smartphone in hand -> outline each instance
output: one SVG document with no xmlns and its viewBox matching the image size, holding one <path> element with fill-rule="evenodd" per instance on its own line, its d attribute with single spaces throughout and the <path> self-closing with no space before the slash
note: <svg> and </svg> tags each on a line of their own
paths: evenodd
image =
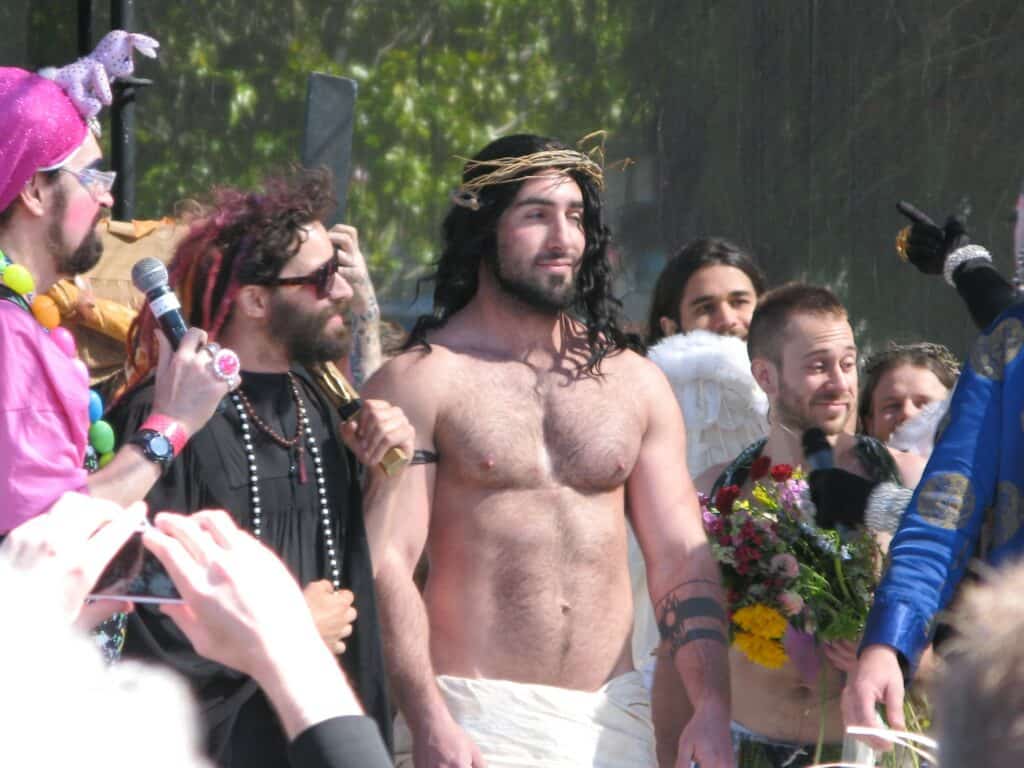
<svg viewBox="0 0 1024 768">
<path fill-rule="evenodd" d="M 141 530 L 132 535 L 106 567 L 89 597 L 122 600 L 138 603 L 183 603 L 182 599 L 163 565 L 143 544 Z"/>
</svg>

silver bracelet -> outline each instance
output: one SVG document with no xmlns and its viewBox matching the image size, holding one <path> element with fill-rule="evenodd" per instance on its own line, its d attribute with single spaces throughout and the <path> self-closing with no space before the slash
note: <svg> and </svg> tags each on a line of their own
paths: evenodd
<svg viewBox="0 0 1024 768">
<path fill-rule="evenodd" d="M 974 244 L 968 244 L 957 249 L 948 256 L 944 264 L 943 271 L 943 275 L 946 282 L 952 287 L 956 287 L 955 283 L 953 279 L 953 275 L 957 268 L 966 262 L 975 259 L 982 259 L 991 262 L 992 258 L 989 252 L 984 247 Z"/>
</svg>

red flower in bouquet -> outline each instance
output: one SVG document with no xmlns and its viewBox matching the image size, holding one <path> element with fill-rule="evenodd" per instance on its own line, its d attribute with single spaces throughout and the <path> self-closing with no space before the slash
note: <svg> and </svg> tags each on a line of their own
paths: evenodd
<svg viewBox="0 0 1024 768">
<path fill-rule="evenodd" d="M 780 483 L 790 479 L 794 471 L 792 466 L 787 464 L 778 464 L 771 468 L 770 473 L 773 480 Z"/>
<path fill-rule="evenodd" d="M 731 513 L 734 502 L 741 496 L 741 490 L 739 486 L 734 484 L 720 488 L 715 497 L 715 508 L 721 515 L 727 515 Z"/>
<path fill-rule="evenodd" d="M 749 477 L 752 482 L 756 482 L 764 477 L 768 474 L 771 467 L 771 461 L 770 457 L 761 455 L 751 465 L 749 472 Z"/>
</svg>

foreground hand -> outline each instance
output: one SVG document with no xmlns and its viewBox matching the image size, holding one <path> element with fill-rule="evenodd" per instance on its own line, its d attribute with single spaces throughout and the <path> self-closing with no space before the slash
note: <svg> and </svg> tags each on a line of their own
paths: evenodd
<svg viewBox="0 0 1024 768">
<path fill-rule="evenodd" d="M 361 315 L 371 309 L 377 309 L 375 293 L 366 263 L 360 249 L 357 229 L 349 225 L 337 224 L 328 231 L 329 240 L 337 247 L 341 276 L 353 287 L 353 297 L 350 304 L 352 312 L 357 315 Z"/>
<path fill-rule="evenodd" d="M 702 768 L 731 768 L 736 765 L 730 730 L 730 713 L 723 707 L 716 707 L 709 705 L 698 705 L 680 737 L 676 764 L 676 768 L 689 768 L 692 761 Z"/>
<path fill-rule="evenodd" d="M 835 640 L 823 644 L 823 652 L 830 663 L 837 669 L 848 674 L 854 670 L 858 662 L 857 653 L 859 646 L 859 640 Z"/>
<path fill-rule="evenodd" d="M 479 749 L 466 733 L 446 712 L 441 720 L 424 729 L 418 729 L 413 732 L 414 740 L 414 768 L 483 768 L 486 764 Z"/>
<path fill-rule="evenodd" d="M 342 640 L 352 634 L 353 629 L 352 625 L 357 616 L 357 611 L 353 606 L 354 596 L 350 590 L 335 590 L 329 580 L 320 580 L 309 583 L 303 590 L 303 594 L 320 636 L 333 654 L 339 655 L 345 652 L 346 646 Z"/>
<path fill-rule="evenodd" d="M 344 424 L 341 431 L 343 440 L 356 456 L 360 463 L 376 472 L 380 472 L 379 465 L 389 450 L 395 448 L 400 448 L 408 459 L 413 455 L 415 431 L 402 409 L 382 400 L 365 400 L 359 412 Z"/>
<path fill-rule="evenodd" d="M 184 336 L 178 349 L 172 353 L 169 343 L 162 333 L 157 333 L 159 349 L 159 359 L 156 372 L 153 412 L 164 414 L 182 423 L 190 435 L 194 435 L 212 417 L 218 404 L 229 391 L 229 385 L 214 373 L 210 364 L 213 356 L 203 347 L 207 341 L 207 334 L 199 328 L 190 328 Z"/>
<path fill-rule="evenodd" d="M 897 205 L 899 212 L 911 221 L 910 231 L 907 238 L 906 253 L 908 261 L 924 274 L 942 274 L 946 258 L 956 249 L 968 243 L 968 237 L 963 222 L 955 216 L 950 216 L 942 228 L 938 227 L 931 218 L 909 203 L 900 201 Z"/>
<path fill-rule="evenodd" d="M 203 511 L 190 516 L 164 513 L 156 515 L 155 528 L 144 533 L 143 542 L 164 565 L 185 603 L 161 605 L 161 610 L 174 621 L 201 655 L 259 679 L 276 658 L 299 653 L 312 642 L 319 646 L 317 633 L 302 593 L 289 571 L 273 553 L 237 526 L 224 511 Z"/>
<path fill-rule="evenodd" d="M 125 509 L 112 502 L 69 491 L 63 495 L 49 511 L 22 524 L 9 533 L 0 549 L 15 568 L 29 572 L 47 589 L 58 595 L 66 620 L 88 630 L 118 611 L 130 610 L 131 605 L 120 601 L 100 600 L 86 606 L 85 600 L 108 563 L 133 533 L 139 530 L 145 519 L 146 504 L 138 502 Z"/>
<path fill-rule="evenodd" d="M 880 723 L 876 710 L 876 704 L 884 703 L 888 725 L 897 730 L 905 730 L 903 711 L 904 693 L 903 675 L 894 649 L 883 645 L 871 645 L 864 650 L 843 692 L 841 701 L 844 723 L 847 727 L 852 726 L 879 727 Z M 875 750 L 890 750 L 893 746 L 884 739 L 864 738 Z"/>
</svg>

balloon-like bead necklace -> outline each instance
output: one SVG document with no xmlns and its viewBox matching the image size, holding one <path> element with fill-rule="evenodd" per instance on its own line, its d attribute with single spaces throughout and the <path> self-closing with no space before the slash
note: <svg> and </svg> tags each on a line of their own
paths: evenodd
<svg viewBox="0 0 1024 768">
<path fill-rule="evenodd" d="M 78 361 L 76 341 L 70 331 L 60 325 L 60 312 L 54 300 L 45 294 L 36 295 L 34 278 L 24 266 L 15 263 L 0 249 L 0 283 L 6 290 L 1 292 L 3 297 L 30 312 L 50 336 L 54 343 L 70 358 L 77 361 L 84 369 L 84 363 Z M 84 466 L 90 473 L 108 464 L 114 455 L 115 437 L 113 428 L 103 419 L 104 405 L 101 397 L 95 389 L 89 389 L 88 415 L 90 422 L 88 433 L 89 444 L 86 449 Z"/>
</svg>

